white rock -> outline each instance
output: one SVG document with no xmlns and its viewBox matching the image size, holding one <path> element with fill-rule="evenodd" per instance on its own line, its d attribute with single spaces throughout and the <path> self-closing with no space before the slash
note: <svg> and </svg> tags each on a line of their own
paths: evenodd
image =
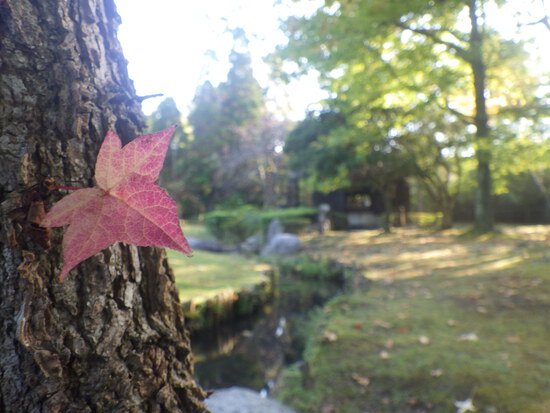
<svg viewBox="0 0 550 413">
<path fill-rule="evenodd" d="M 227 389 L 216 390 L 211 396 L 206 399 L 205 403 L 212 413 L 294 413 L 291 409 L 272 399 L 262 397 L 256 392 L 249 389 L 237 387 L 232 387 Z"/>
<path fill-rule="evenodd" d="M 301 243 L 298 236 L 294 234 L 286 233 L 281 233 L 273 236 L 273 237 L 264 247 L 262 251 L 262 255 L 285 255 L 297 253 L 301 247 Z"/>
</svg>

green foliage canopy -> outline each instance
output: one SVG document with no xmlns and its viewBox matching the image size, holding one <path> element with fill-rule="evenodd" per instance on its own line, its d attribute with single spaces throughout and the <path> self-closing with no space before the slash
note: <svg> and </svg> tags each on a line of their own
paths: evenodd
<svg viewBox="0 0 550 413">
<path fill-rule="evenodd" d="M 290 41 L 272 57 L 275 62 L 293 61 L 298 64 L 295 76 L 313 69 L 320 73 L 322 83 L 333 98 L 329 105 L 346 119 L 345 127 L 336 128 L 318 138 L 329 149 L 345 147 L 351 160 L 344 168 L 349 172 L 351 165 L 379 163 L 382 155 L 388 163 L 390 152 L 410 164 L 428 192 L 446 213 L 450 214 L 461 184 L 464 162 L 475 154 L 477 162 L 477 184 L 479 195 L 476 206 L 478 230 L 492 229 L 490 201 L 492 192 L 491 161 L 495 146 L 502 142 L 501 135 L 490 129 L 495 127 L 498 118 L 506 113 L 517 117 L 528 108 L 540 108 L 536 99 L 538 80 L 528 72 L 522 43 L 505 39 L 484 23 L 483 14 L 486 1 L 396 1 L 367 0 L 352 2 L 326 1 L 313 15 L 299 18 L 293 16 L 283 24 Z"/>
</svg>

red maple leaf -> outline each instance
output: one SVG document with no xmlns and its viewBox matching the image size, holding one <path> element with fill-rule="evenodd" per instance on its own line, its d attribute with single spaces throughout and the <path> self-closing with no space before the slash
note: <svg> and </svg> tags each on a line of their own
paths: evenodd
<svg viewBox="0 0 550 413">
<path fill-rule="evenodd" d="M 79 263 L 118 241 L 139 246 L 158 246 L 167 247 L 191 255 L 191 250 L 183 234 L 179 223 L 176 204 L 163 189 L 156 184 L 175 126 L 159 132 L 139 137 L 123 147 L 119 138 L 114 132 L 108 132 L 98 154 L 95 172 L 96 187 L 80 189 L 63 198 L 53 206 L 41 223 L 45 227 L 69 226 L 63 238 L 64 264 L 60 277 L 61 281 Z"/>
</svg>

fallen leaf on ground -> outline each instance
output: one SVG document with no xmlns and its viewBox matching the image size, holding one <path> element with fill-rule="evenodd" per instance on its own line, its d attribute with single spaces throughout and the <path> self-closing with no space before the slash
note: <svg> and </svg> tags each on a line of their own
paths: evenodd
<svg viewBox="0 0 550 413">
<path fill-rule="evenodd" d="M 543 283 L 542 279 L 538 278 L 536 279 L 534 279 L 529 282 L 529 286 L 532 287 L 536 287 Z"/>
<path fill-rule="evenodd" d="M 478 306 L 476 309 L 477 312 L 483 314 L 487 314 L 488 312 L 487 308 L 483 306 Z"/>
<path fill-rule="evenodd" d="M 471 292 L 473 293 L 466 294 L 465 297 L 470 300 L 474 300 L 475 301 L 481 299 L 483 296 L 481 292 Z M 481 288 L 479 286 L 479 284 L 477 288 Z"/>
<path fill-rule="evenodd" d="M 392 327 L 391 324 L 378 319 L 375 319 L 372 321 L 373 325 L 387 329 L 391 328 Z"/>
<path fill-rule="evenodd" d="M 329 342 L 334 342 L 337 340 L 337 336 L 334 332 L 326 330 L 326 331 L 323 332 L 323 340 Z"/>
<path fill-rule="evenodd" d="M 370 379 L 366 377 L 360 375 L 356 373 L 352 373 L 352 375 L 351 376 L 354 381 L 363 387 L 368 387 L 370 383 Z"/>
<path fill-rule="evenodd" d="M 479 341 L 479 340 L 478 336 L 474 333 L 467 333 L 460 335 L 457 339 L 457 341 L 464 342 L 475 342 Z"/>
<path fill-rule="evenodd" d="M 336 411 L 334 407 L 335 406 L 329 405 L 323 405 L 321 409 L 321 413 L 334 413 Z"/>
<path fill-rule="evenodd" d="M 509 298 L 518 294 L 520 293 L 517 290 L 513 289 L 508 289 L 502 294 L 506 297 Z"/>
<path fill-rule="evenodd" d="M 468 398 L 462 401 L 455 401 L 454 404 L 456 408 L 457 406 L 457 413 L 460 413 L 475 412 L 476 410 L 475 406 L 474 406 L 471 398 Z"/>
<path fill-rule="evenodd" d="M 521 341 L 521 337 L 519 336 L 510 336 L 506 338 L 506 342 L 509 343 L 513 344 L 520 343 Z"/>
<path fill-rule="evenodd" d="M 353 327 L 358 330 L 363 330 L 363 326 L 361 322 L 355 322 L 354 324 L 353 322 Z"/>
<path fill-rule="evenodd" d="M 414 406 L 418 404 L 418 399 L 414 398 L 411 398 L 407 399 L 407 404 L 411 406 Z"/>
<path fill-rule="evenodd" d="M 346 312 L 350 311 L 351 309 L 351 307 L 346 303 L 342 303 L 339 308 L 343 311 Z"/>
<path fill-rule="evenodd" d="M 443 369 L 439 368 L 438 369 L 434 369 L 430 371 L 430 375 L 433 377 L 439 377 L 443 375 Z"/>
</svg>

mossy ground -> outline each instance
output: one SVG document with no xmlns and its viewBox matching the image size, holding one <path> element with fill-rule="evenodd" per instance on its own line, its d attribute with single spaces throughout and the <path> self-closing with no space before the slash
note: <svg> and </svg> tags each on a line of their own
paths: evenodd
<svg viewBox="0 0 550 413">
<path fill-rule="evenodd" d="M 363 291 L 356 290 L 333 299 L 313 320 L 313 331 L 306 348 L 305 363 L 288 368 L 282 378 L 278 397 L 301 412 L 457 412 L 455 402 L 471 398 L 477 412 L 522 413 L 550 413 L 550 258 L 548 254 L 550 227 L 533 227 L 504 227 L 496 234 L 481 236 L 467 232 L 466 228 L 437 232 L 416 228 L 398 229 L 389 235 L 377 231 L 335 232 L 308 238 L 305 242 L 310 253 L 359 264 L 363 275 L 374 281 Z"/>
</svg>

